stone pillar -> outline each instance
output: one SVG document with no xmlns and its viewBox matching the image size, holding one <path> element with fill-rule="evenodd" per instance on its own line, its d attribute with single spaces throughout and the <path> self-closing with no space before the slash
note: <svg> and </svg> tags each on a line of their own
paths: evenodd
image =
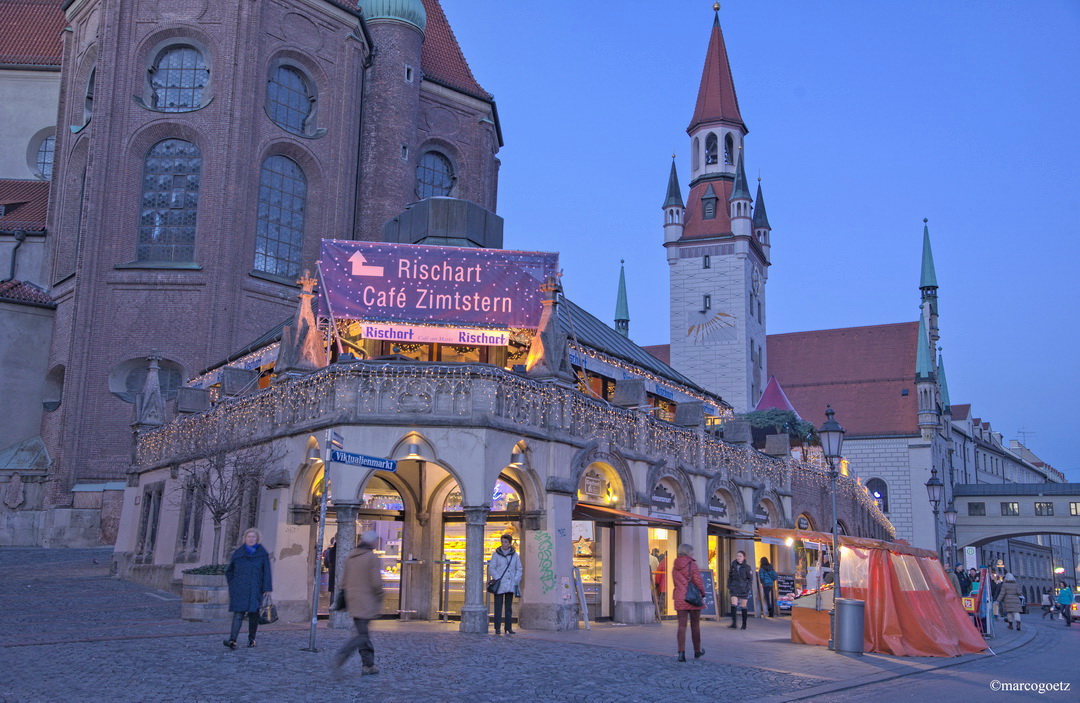
<svg viewBox="0 0 1080 703">
<path fill-rule="evenodd" d="M 520 628 L 559 631 L 577 629 L 579 620 L 576 596 L 572 587 L 572 552 L 571 527 L 573 498 L 570 494 L 547 493 L 547 519 L 532 526 L 527 519 L 520 552 L 524 568 L 521 603 L 515 607 Z"/>
<path fill-rule="evenodd" d="M 487 607 L 484 602 L 484 586 L 486 582 L 485 557 L 483 545 L 484 531 L 489 510 L 486 506 L 462 508 L 466 518 L 466 560 L 465 601 L 461 611 L 460 632 L 487 633 L 489 620 Z"/>
<path fill-rule="evenodd" d="M 338 588 L 343 578 L 347 558 L 357 542 L 356 521 L 359 506 L 354 503 L 341 503 L 334 501 L 337 528 L 336 539 L 336 584 Z M 353 627 L 352 619 L 346 611 L 331 611 L 329 621 L 329 627 L 336 629 L 348 629 Z M 320 554 L 315 558 L 321 558 Z"/>
<path fill-rule="evenodd" d="M 651 578 L 648 543 L 648 528 L 633 526 L 616 526 L 615 531 L 616 554 L 605 557 L 614 561 L 610 572 L 613 576 L 615 592 L 615 604 L 612 619 L 616 622 L 628 624 L 645 624 L 655 622 L 655 612 L 651 592 Z M 675 557 L 674 551 L 669 557 L 667 569 L 671 570 Z"/>
</svg>

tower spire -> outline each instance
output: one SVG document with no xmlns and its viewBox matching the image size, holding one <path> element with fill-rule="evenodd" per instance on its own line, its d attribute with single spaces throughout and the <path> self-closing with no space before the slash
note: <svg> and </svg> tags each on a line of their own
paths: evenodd
<svg viewBox="0 0 1080 703">
<path fill-rule="evenodd" d="M 921 296 L 921 304 L 927 321 L 929 340 L 932 347 L 936 345 L 939 339 L 938 320 L 938 297 L 937 292 L 938 288 L 928 228 L 928 220 L 923 218 L 924 226 L 920 284 Z"/>
<path fill-rule="evenodd" d="M 750 193 L 749 193 L 745 171 L 743 154 L 740 147 L 737 163 L 735 181 L 729 201 L 734 201 L 740 199 L 750 200 Z"/>
<path fill-rule="evenodd" d="M 921 313 L 918 332 L 916 364 L 916 381 L 922 381 L 934 378 L 934 371 L 933 354 L 929 338 L 925 313 Z"/>
<path fill-rule="evenodd" d="M 771 257 L 770 253 L 771 245 L 771 227 L 769 223 L 763 198 L 761 183 L 761 179 L 759 176 L 754 206 L 752 224 L 755 239 L 761 247 L 767 262 L 771 262 Z"/>
<path fill-rule="evenodd" d="M 729 211 L 731 222 L 731 231 L 733 235 L 738 236 L 750 237 L 752 233 L 751 212 L 751 200 L 746 177 L 742 150 L 740 148 L 738 156 L 734 183 L 729 200 Z"/>
<path fill-rule="evenodd" d="M 629 337 L 629 318 L 625 276 L 625 260 L 620 260 L 620 273 L 617 299 L 615 315 L 615 328 L 617 332 L 625 337 Z"/>
<path fill-rule="evenodd" d="M 951 412 L 950 408 L 951 404 L 943 361 L 943 356 L 939 350 L 937 368 L 940 391 L 941 403 L 945 412 Z"/>
<path fill-rule="evenodd" d="M 675 161 L 675 155 L 673 154 L 667 189 L 666 198 L 663 207 L 666 209 L 672 207 L 684 208 L 684 204 L 678 179 Z"/>
<path fill-rule="evenodd" d="M 714 20 L 694 113 L 687 131 L 692 132 L 704 123 L 723 122 L 742 127 L 746 131 L 740 112 L 723 35 L 720 26 L 718 11 L 718 4 L 714 4 Z"/>
<path fill-rule="evenodd" d="M 664 212 L 664 243 L 675 242 L 682 238 L 684 230 L 685 214 L 685 208 L 678 179 L 675 161 L 675 154 L 672 154 L 672 161 L 665 200 L 662 208 Z M 673 249 L 669 249 L 669 257 L 678 255 Z"/>
</svg>

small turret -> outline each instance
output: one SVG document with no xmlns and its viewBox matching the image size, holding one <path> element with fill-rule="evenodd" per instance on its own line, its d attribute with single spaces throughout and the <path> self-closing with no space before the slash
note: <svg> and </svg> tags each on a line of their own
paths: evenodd
<svg viewBox="0 0 1080 703">
<path fill-rule="evenodd" d="M 629 316 L 626 289 L 624 260 L 620 260 L 620 272 L 616 308 L 614 321 L 616 331 L 625 337 L 629 337 Z"/>
<path fill-rule="evenodd" d="M 752 202 L 748 187 L 745 173 L 743 153 L 739 151 L 734 184 L 729 201 L 729 208 L 732 227 L 732 233 L 736 236 L 751 236 L 752 229 L 751 214 L 751 206 Z"/>
<path fill-rule="evenodd" d="M 673 154 L 666 196 L 663 206 L 664 216 L 664 239 L 665 243 L 677 241 L 682 238 L 685 215 L 685 208 L 678 179 L 675 161 L 675 155 Z M 669 249 L 669 254 L 674 251 Z"/>
<path fill-rule="evenodd" d="M 940 418 L 940 407 L 938 399 L 939 391 L 933 353 L 929 340 L 925 314 L 921 314 L 917 338 L 915 381 L 917 391 L 918 409 L 918 424 L 924 439 L 929 439 L 938 426 Z"/>
<path fill-rule="evenodd" d="M 755 239 L 757 240 L 763 251 L 766 261 L 771 263 L 770 250 L 770 245 L 771 227 L 768 220 L 762 193 L 761 183 L 761 179 L 759 178 L 753 213 L 752 225 Z"/>
<path fill-rule="evenodd" d="M 922 305 L 927 322 L 930 342 L 932 346 L 936 345 L 939 339 L 938 322 L 938 299 L 937 292 L 938 286 L 928 230 L 928 220 L 924 218 L 924 229 L 920 283 Z"/>
</svg>

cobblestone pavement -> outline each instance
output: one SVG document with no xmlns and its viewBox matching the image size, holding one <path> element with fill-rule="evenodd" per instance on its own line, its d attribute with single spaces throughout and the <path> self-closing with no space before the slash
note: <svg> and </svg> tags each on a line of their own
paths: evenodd
<svg viewBox="0 0 1080 703">
<path fill-rule="evenodd" d="M 0 632 L 0 701 L 262 701 L 348 700 L 369 701 L 669 701 L 789 700 L 814 695 L 855 680 L 869 682 L 935 668 L 941 661 L 872 656 L 848 660 L 819 647 L 794 646 L 787 639 L 787 621 L 752 621 L 746 632 L 728 630 L 719 623 L 702 623 L 706 658 L 681 665 L 674 660 L 674 623 L 637 627 L 600 626 L 569 633 L 524 632 L 514 637 L 458 633 L 455 624 L 378 622 L 373 625 L 379 675 L 360 677 L 358 657 L 349 660 L 343 680 L 333 681 L 328 668 L 331 653 L 349 637 L 348 632 L 317 627 L 317 654 L 300 650 L 308 644 L 308 623 L 278 623 L 260 629 L 257 648 L 232 651 L 222 646 L 226 624 L 181 622 L 178 596 L 109 577 L 109 550 L 0 549 L 0 590 L 4 626 Z"/>
</svg>

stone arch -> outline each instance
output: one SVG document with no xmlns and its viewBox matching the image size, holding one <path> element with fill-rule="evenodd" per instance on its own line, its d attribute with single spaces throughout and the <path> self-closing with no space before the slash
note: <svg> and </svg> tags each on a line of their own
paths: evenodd
<svg viewBox="0 0 1080 703">
<path fill-rule="evenodd" d="M 421 500 L 412 486 L 397 474 L 392 472 L 385 472 L 379 473 L 378 470 L 373 469 L 368 471 L 359 483 L 356 493 L 352 496 L 352 500 L 359 503 L 362 497 L 364 489 L 371 480 L 377 473 L 379 478 L 390 484 L 399 494 L 405 503 L 404 513 L 414 513 L 419 511 L 421 506 Z"/>
<path fill-rule="evenodd" d="M 315 481 L 324 465 L 321 455 L 321 449 L 318 441 L 314 435 L 309 435 L 304 444 L 304 455 L 294 474 L 292 482 L 292 504 L 306 506 L 310 504 L 312 494 L 315 487 Z"/>
<path fill-rule="evenodd" d="M 616 505 L 623 508 L 628 507 L 635 502 L 634 498 L 637 494 L 629 466 L 625 459 L 617 452 L 607 452 L 601 451 L 595 445 L 581 449 L 577 452 L 571 461 L 573 469 L 572 480 L 576 501 L 576 491 L 586 470 L 594 464 L 599 464 L 614 473 L 622 485 L 622 494 L 617 496 Z"/>
<path fill-rule="evenodd" d="M 686 522 L 698 511 L 697 499 L 688 475 L 682 468 L 670 466 L 662 461 L 651 464 L 643 488 L 646 493 L 644 497 L 648 499 L 653 488 L 664 479 L 668 479 L 676 485 L 680 491 L 682 500 L 681 515 Z"/>
<path fill-rule="evenodd" d="M 746 522 L 747 515 L 742 496 L 742 491 L 730 480 L 720 475 L 716 475 L 707 482 L 703 500 L 704 500 L 707 514 L 708 502 L 717 491 L 723 492 L 727 500 L 727 504 L 730 508 L 729 525 L 740 525 Z"/>
<path fill-rule="evenodd" d="M 223 55 L 216 39 L 196 24 L 175 21 L 160 24 L 149 34 L 141 40 L 133 53 L 135 70 L 131 70 L 128 80 L 134 81 L 130 89 L 137 102 L 146 107 L 149 103 L 150 85 L 148 69 L 162 50 L 173 44 L 187 43 L 199 50 L 209 73 L 210 78 L 202 97 L 202 104 L 199 109 L 209 104 L 218 90 L 219 81 L 236 80 L 236 76 L 228 73 L 228 68 L 219 66 L 218 59 Z M 182 115 L 194 110 L 174 113 L 162 113 Z"/>
<path fill-rule="evenodd" d="M 522 490 L 524 506 L 521 510 L 542 510 L 544 492 L 543 483 L 536 471 L 532 468 L 531 457 L 531 452 L 527 441 L 523 439 L 514 445 L 514 452 L 521 452 L 521 463 L 517 465 L 510 464 L 502 469 L 500 475 L 505 473 L 515 480 Z"/>
</svg>

